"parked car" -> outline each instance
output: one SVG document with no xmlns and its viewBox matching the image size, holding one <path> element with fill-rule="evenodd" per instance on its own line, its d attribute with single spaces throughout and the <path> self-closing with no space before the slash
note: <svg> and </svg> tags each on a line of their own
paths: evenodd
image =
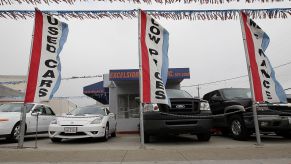
<svg viewBox="0 0 291 164">
<path fill-rule="evenodd" d="M 24 104 L 22 103 L 7 103 L 0 105 L 0 137 L 6 137 L 6 139 L 10 140 L 15 141 L 19 138 L 20 130 L 20 122 L 21 108 L 22 108 Z M 29 103 L 25 106 L 27 106 L 26 113 L 26 123 L 25 134 L 29 134 L 37 132 L 36 131 L 36 123 L 37 119 L 36 115 L 39 114 L 38 123 L 38 133 L 47 133 L 50 122 L 55 118 L 55 114 L 52 109 L 48 106 L 43 104 L 35 103 Z"/>
<path fill-rule="evenodd" d="M 208 102 L 197 98 L 193 98 L 189 93 L 183 90 L 171 89 L 167 89 L 166 91 L 170 101 L 172 107 L 162 104 L 148 104 L 144 106 L 144 135 L 145 143 L 150 142 L 150 137 L 155 135 L 168 134 L 173 134 L 177 135 L 182 134 L 193 134 L 197 135 L 199 141 L 209 141 L 211 135 L 210 131 L 212 126 L 212 122 L 211 113 Z"/>
<path fill-rule="evenodd" d="M 203 99 L 208 100 L 212 112 L 214 117 L 213 124 L 214 128 L 219 128 L 224 135 L 231 134 L 232 137 L 237 140 L 246 140 L 251 134 L 255 132 L 254 126 L 251 95 L 250 89 L 246 88 L 225 88 L 221 89 L 215 90 L 204 95 Z M 265 132 L 274 132 L 284 137 L 291 138 L 291 108 L 290 104 L 269 104 L 266 106 L 262 106 L 257 108 L 257 112 L 260 131 Z"/>
<path fill-rule="evenodd" d="M 117 123 L 115 114 L 109 111 L 108 107 L 101 107 L 93 105 L 94 106 L 89 106 L 85 107 L 77 108 L 65 116 L 58 117 L 52 121 L 49 127 L 49 136 L 52 142 L 61 142 L 62 139 L 79 138 L 101 138 L 105 141 L 107 141 L 110 135 L 115 138 L 116 134 L 116 129 Z"/>
</svg>

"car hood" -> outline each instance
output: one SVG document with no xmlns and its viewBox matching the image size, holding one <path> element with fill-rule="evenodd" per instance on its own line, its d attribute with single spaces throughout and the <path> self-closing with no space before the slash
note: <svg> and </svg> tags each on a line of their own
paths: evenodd
<svg viewBox="0 0 291 164">
<path fill-rule="evenodd" d="M 94 120 L 99 118 L 99 119 L 104 117 L 100 115 L 96 115 L 80 116 L 68 115 L 66 116 L 58 117 L 57 120 L 59 125 L 66 126 L 66 125 L 69 126 L 74 126 L 72 125 L 79 126 L 77 125 L 81 126 L 84 125 L 89 124 Z"/>
<path fill-rule="evenodd" d="M 231 105 L 241 105 L 245 107 L 246 108 L 253 106 L 252 105 L 252 100 L 249 98 L 239 98 L 235 99 L 232 99 L 227 101 L 228 104 Z"/>
</svg>

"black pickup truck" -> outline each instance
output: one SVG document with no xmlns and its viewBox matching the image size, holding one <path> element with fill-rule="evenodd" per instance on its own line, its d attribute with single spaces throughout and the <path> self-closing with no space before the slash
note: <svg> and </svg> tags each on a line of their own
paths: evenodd
<svg viewBox="0 0 291 164">
<path fill-rule="evenodd" d="M 215 90 L 204 95 L 203 98 L 209 102 L 210 106 L 213 116 L 213 128 L 219 128 L 224 135 L 231 134 L 235 140 L 247 140 L 250 135 L 255 132 L 254 126 L 251 95 L 250 89 L 246 88 L 225 88 L 221 89 Z M 280 135 L 287 138 L 291 138 L 291 108 L 290 104 L 268 104 L 268 105 L 257 107 L 257 112 L 260 132 L 274 132 L 278 135 Z"/>
<path fill-rule="evenodd" d="M 210 130 L 212 126 L 212 122 L 211 113 L 208 102 L 200 99 L 194 98 L 187 92 L 183 90 L 171 89 L 167 89 L 166 91 L 171 103 L 171 107 L 161 104 L 148 104 L 144 105 L 144 129 L 145 143 L 150 142 L 150 136 L 159 135 L 172 134 L 176 135 L 181 134 L 196 134 L 199 141 L 209 141 L 211 135 Z"/>
</svg>

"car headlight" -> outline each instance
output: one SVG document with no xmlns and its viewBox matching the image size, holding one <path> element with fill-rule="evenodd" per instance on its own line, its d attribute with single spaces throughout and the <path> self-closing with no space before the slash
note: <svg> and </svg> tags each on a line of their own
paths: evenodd
<svg viewBox="0 0 291 164">
<path fill-rule="evenodd" d="M 100 124 L 102 121 L 102 117 L 98 117 L 100 118 L 97 118 L 90 123 L 92 124 Z"/>
<path fill-rule="evenodd" d="M 145 104 L 144 107 L 144 112 L 155 111 L 159 111 L 159 108 L 157 104 Z"/>
<path fill-rule="evenodd" d="M 200 105 L 200 110 L 207 111 L 205 110 L 210 110 L 210 107 L 208 102 L 201 102 Z"/>
<path fill-rule="evenodd" d="M 56 119 L 52 120 L 50 124 L 57 124 L 58 123 Z"/>
</svg>

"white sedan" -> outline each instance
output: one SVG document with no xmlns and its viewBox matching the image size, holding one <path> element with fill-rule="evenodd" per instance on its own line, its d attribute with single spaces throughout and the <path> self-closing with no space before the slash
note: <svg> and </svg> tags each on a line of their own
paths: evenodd
<svg viewBox="0 0 291 164">
<path fill-rule="evenodd" d="M 15 141 L 18 140 L 20 132 L 20 122 L 21 108 L 23 107 L 23 103 L 7 103 L 0 105 L 0 137 L 5 137 L 9 140 Z M 33 103 L 28 103 L 26 106 L 26 125 L 25 134 L 31 134 L 36 132 L 36 128 L 37 114 L 38 116 L 38 131 L 39 133 L 48 132 L 48 128 L 51 121 L 55 119 L 55 114 L 49 106 L 43 104 Z"/>
<path fill-rule="evenodd" d="M 88 107 L 77 108 L 65 116 L 59 117 L 52 121 L 49 127 L 49 136 L 53 142 L 61 142 L 62 139 L 81 138 L 101 138 L 105 141 L 107 141 L 110 135 L 115 138 L 116 134 L 116 127 L 117 123 L 116 119 L 115 114 L 109 111 L 108 107 L 90 106 L 86 106 Z"/>
</svg>

